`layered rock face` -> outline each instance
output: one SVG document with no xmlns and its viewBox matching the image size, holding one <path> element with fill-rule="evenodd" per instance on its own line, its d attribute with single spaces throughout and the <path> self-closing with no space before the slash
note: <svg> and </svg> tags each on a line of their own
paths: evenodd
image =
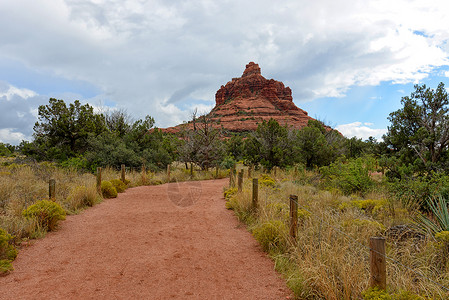
<svg viewBox="0 0 449 300">
<path fill-rule="evenodd" d="M 292 93 L 290 87 L 285 87 L 283 83 L 272 79 L 267 79 L 263 77 L 259 66 L 253 62 L 249 62 L 241 78 L 234 78 L 218 90 L 215 95 L 216 105 L 208 115 L 215 125 L 228 131 L 235 132 L 252 131 L 257 129 L 258 124 L 265 120 L 274 119 L 282 125 L 291 126 L 296 129 L 303 128 L 311 118 L 306 112 L 295 105 L 292 100 Z M 176 132 L 180 130 L 179 125 L 175 127 L 167 128 L 166 131 L 171 132 Z"/>
<path fill-rule="evenodd" d="M 290 87 L 285 87 L 283 83 L 272 79 L 267 79 L 263 77 L 259 66 L 253 62 L 250 62 L 244 71 L 242 77 L 233 79 L 216 92 L 216 105 L 209 114 L 212 119 L 216 121 L 226 129 L 232 131 L 246 131 L 255 130 L 258 124 L 265 120 L 272 118 L 276 120 L 282 125 L 288 125 L 293 127 L 299 129 L 307 125 L 308 120 L 313 118 L 308 116 L 306 112 L 295 105 L 292 100 L 292 93 Z"/>
</svg>

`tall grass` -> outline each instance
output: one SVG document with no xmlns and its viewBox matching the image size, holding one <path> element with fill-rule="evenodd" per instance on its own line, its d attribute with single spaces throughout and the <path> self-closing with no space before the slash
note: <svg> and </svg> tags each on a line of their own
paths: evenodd
<svg viewBox="0 0 449 300">
<path fill-rule="evenodd" d="M 391 200 L 379 185 L 363 197 L 359 195 L 344 196 L 338 189 L 325 190 L 316 173 L 308 171 L 291 171 L 283 172 L 277 169 L 277 178 L 262 176 L 255 174 L 259 178 L 259 208 L 255 211 L 251 206 L 252 180 L 245 180 L 242 192 L 238 193 L 235 188 L 226 190 L 227 208 L 233 209 L 238 217 L 247 224 L 248 228 L 275 261 L 276 269 L 285 275 L 288 285 L 294 292 L 298 299 L 360 299 L 369 286 L 369 237 L 385 236 L 387 241 L 387 272 L 387 291 L 392 299 L 423 299 L 429 297 L 436 299 L 449 299 L 449 293 L 439 285 L 449 287 L 449 260 L 444 258 L 449 252 L 449 235 L 437 241 L 433 236 L 426 236 L 413 229 L 414 225 L 409 212 L 398 202 Z M 292 194 L 298 195 L 298 234 L 294 242 L 289 236 L 289 196 Z M 397 225 L 406 225 L 410 233 L 398 237 L 393 234 Z M 269 183 L 271 178 L 276 184 Z"/>
</svg>

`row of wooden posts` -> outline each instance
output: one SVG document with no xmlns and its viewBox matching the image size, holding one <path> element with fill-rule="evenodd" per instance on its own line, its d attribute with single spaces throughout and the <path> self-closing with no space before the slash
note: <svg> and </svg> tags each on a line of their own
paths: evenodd
<svg viewBox="0 0 449 300">
<path fill-rule="evenodd" d="M 102 169 L 101 167 L 97 167 L 96 178 L 96 187 L 99 194 L 102 195 L 101 187 L 102 175 Z M 55 179 L 50 179 L 49 182 L 49 199 L 53 200 L 56 198 L 55 195 L 55 189 L 56 183 Z M 120 178 L 122 182 L 126 182 L 126 168 L 125 164 L 121 164 L 121 176 Z M 170 173 L 171 175 L 170 165 L 168 165 L 167 168 L 167 182 L 170 182 Z M 146 170 L 145 166 L 143 164 L 142 168 L 142 172 L 145 172 Z"/>
<path fill-rule="evenodd" d="M 370 255 L 370 287 L 377 287 L 384 290 L 386 289 L 386 246 L 385 248 L 386 241 L 384 237 L 371 237 L 369 241 Z M 290 232 L 290 238 L 294 241 L 296 241 L 298 226 L 298 195 L 289 195 L 290 210 L 289 214 L 290 218 L 289 230 Z M 252 206 L 254 210 L 257 210 L 258 204 L 258 178 L 252 178 Z M 239 170 L 237 178 L 237 188 L 238 192 L 242 192 L 243 182 L 243 169 Z M 235 169 L 231 169 L 230 174 L 230 186 L 235 187 Z M 251 169 L 248 169 L 248 178 L 251 178 Z"/>
</svg>

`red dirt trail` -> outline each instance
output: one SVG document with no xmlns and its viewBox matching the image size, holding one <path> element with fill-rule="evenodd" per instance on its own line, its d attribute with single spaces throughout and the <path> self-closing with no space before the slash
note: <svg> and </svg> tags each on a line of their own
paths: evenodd
<svg viewBox="0 0 449 300">
<path fill-rule="evenodd" d="M 115 199 L 109 199 L 75 216 L 68 216 L 66 221 L 62 222 L 58 230 L 22 249 L 13 264 L 15 269 L 10 275 L 0 278 L 0 299 L 283 299 L 290 298 L 291 294 L 282 278 L 274 270 L 274 264 L 262 251 L 255 240 L 240 224 L 232 212 L 225 209 L 221 188 L 227 183 L 226 179 L 196 182 L 174 183 L 157 186 L 146 186 L 129 189 Z"/>
</svg>

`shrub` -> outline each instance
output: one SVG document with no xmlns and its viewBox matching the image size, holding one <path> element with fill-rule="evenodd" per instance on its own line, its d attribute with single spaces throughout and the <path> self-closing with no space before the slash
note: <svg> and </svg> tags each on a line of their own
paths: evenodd
<svg viewBox="0 0 449 300">
<path fill-rule="evenodd" d="M 100 200 L 95 187 L 77 186 L 71 192 L 67 198 L 67 201 L 70 206 L 71 209 L 78 209 L 82 208 L 86 206 L 92 206 Z"/>
<path fill-rule="evenodd" d="M 0 258 L 0 276 L 5 275 L 6 275 L 11 271 L 13 271 L 13 267 L 10 260 L 5 260 L 7 259 L 1 260 Z"/>
<path fill-rule="evenodd" d="M 344 202 L 340 203 L 338 207 L 341 211 L 345 211 L 347 208 L 354 207 L 359 209 L 366 213 L 374 215 L 377 215 L 383 212 L 387 207 L 387 200 L 383 199 L 365 199 L 361 200 L 353 200 L 349 202 Z"/>
<path fill-rule="evenodd" d="M 362 219 L 360 219 L 356 218 L 356 219 L 347 220 L 342 223 L 343 228 L 344 227 L 352 227 L 358 231 L 361 232 L 366 230 L 370 232 L 375 232 L 380 234 L 382 232 L 386 229 L 384 225 L 374 220 Z"/>
<path fill-rule="evenodd" d="M 338 187 L 344 194 L 348 195 L 355 193 L 365 194 L 370 190 L 374 183 L 369 172 L 374 171 L 374 163 L 371 157 L 367 156 L 367 157 L 348 160 L 340 159 L 333 163 L 329 166 L 320 168 L 320 171 L 324 180 L 332 187 Z"/>
<path fill-rule="evenodd" d="M 276 184 L 275 180 L 268 175 L 266 174 L 261 174 L 259 179 L 259 183 L 261 186 L 265 186 L 274 188 L 276 185 Z"/>
<path fill-rule="evenodd" d="M 56 228 L 59 221 L 65 219 L 66 213 L 64 209 L 58 204 L 54 202 L 47 200 L 41 200 L 30 206 L 27 209 L 23 210 L 22 214 L 25 218 L 30 219 L 35 218 L 40 226 L 48 231 L 52 231 Z"/>
<path fill-rule="evenodd" d="M 287 227 L 284 222 L 277 220 L 270 220 L 270 221 L 260 224 L 253 228 L 252 232 L 257 241 L 260 243 L 265 251 L 269 251 L 278 250 L 282 249 L 285 245 L 285 236 L 287 232 Z"/>
<path fill-rule="evenodd" d="M 449 200 L 444 197 L 440 196 L 436 199 L 428 198 L 426 202 L 428 206 L 433 217 L 429 218 L 421 213 L 418 213 L 416 218 L 418 222 L 422 229 L 429 231 L 435 234 L 442 231 L 449 231 L 449 209 L 448 211 Z"/>
<path fill-rule="evenodd" d="M 116 198 L 117 196 L 117 191 L 116 189 L 110 181 L 102 181 L 101 183 L 101 187 L 102 193 L 104 198 Z"/>
<path fill-rule="evenodd" d="M 9 244 L 9 242 L 13 237 L 10 235 L 4 230 L 0 228 L 0 259 L 6 259 L 11 261 L 15 259 L 17 255 L 17 251 L 14 246 Z"/>
<path fill-rule="evenodd" d="M 228 188 L 228 189 L 224 191 L 224 196 L 226 200 L 230 199 L 233 195 L 237 194 L 238 189 L 236 188 Z"/>
<path fill-rule="evenodd" d="M 110 181 L 115 188 L 117 192 L 117 193 L 121 193 L 125 191 L 126 190 L 126 186 L 125 183 L 118 179 L 112 179 Z"/>
</svg>

